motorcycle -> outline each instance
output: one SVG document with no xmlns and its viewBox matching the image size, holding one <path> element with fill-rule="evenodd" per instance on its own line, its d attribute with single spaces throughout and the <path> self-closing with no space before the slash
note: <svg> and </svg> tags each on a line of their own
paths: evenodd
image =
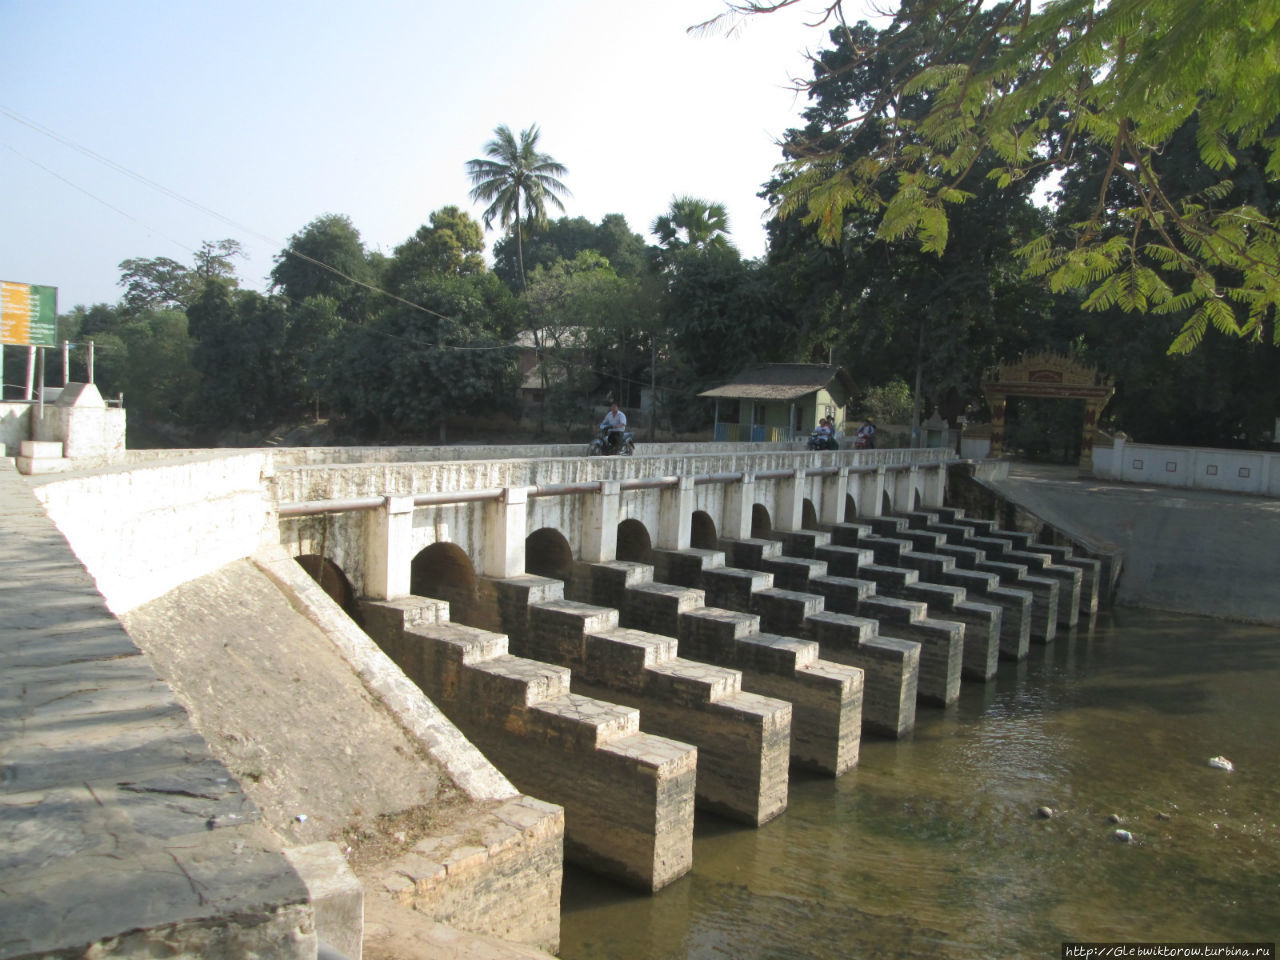
<svg viewBox="0 0 1280 960">
<path fill-rule="evenodd" d="M 838 444 L 834 437 L 826 434 L 822 434 L 815 432 L 810 437 L 807 442 L 807 449 L 812 451 L 833 450 L 838 449 Z"/>
<path fill-rule="evenodd" d="M 588 451 L 588 456 L 606 456 L 613 455 L 630 456 L 634 454 L 634 444 L 633 437 L 630 431 L 623 430 L 619 443 L 615 445 L 610 442 L 608 429 L 602 429 L 597 437 L 591 441 Z"/>
</svg>

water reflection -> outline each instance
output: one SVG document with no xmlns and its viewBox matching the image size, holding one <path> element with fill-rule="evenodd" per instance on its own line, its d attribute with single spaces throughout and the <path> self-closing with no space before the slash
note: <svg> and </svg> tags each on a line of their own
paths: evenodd
<svg viewBox="0 0 1280 960">
<path fill-rule="evenodd" d="M 1280 638 L 1276 630 L 1130 609 L 1067 633 L 1020 664 L 1003 663 L 994 683 L 966 686 L 960 702 L 948 710 L 923 710 L 911 741 L 865 741 L 859 768 L 839 780 L 793 777 L 788 813 L 760 830 L 743 829 L 709 817 L 698 822 L 693 874 L 654 897 L 641 897 L 571 869 L 566 877 L 561 955 L 566 958 L 884 958 L 1057 957 L 1063 940 L 1274 940 L 1280 928 L 1280 770 L 1276 721 L 1280 718 Z M 1222 753 L 1236 762 L 1235 774 L 1210 769 L 1206 759 Z M 1112 835 L 1119 825 L 1133 833 L 1133 843 L 1121 843 Z M 1055 809 L 1052 819 L 1036 816 L 1040 805 Z"/>
</svg>

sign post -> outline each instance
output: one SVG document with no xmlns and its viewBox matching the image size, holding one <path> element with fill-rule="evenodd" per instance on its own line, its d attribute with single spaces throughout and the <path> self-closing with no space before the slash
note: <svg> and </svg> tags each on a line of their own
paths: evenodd
<svg viewBox="0 0 1280 960">
<path fill-rule="evenodd" d="M 0 283 L 0 399 L 3 399 L 3 345 L 26 345 L 34 353 L 34 349 L 56 346 L 57 310 L 57 291 L 55 287 L 4 281 Z"/>
</svg>

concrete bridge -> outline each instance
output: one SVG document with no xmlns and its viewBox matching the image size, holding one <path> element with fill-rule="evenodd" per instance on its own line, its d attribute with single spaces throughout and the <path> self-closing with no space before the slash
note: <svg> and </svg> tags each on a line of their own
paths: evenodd
<svg viewBox="0 0 1280 960">
<path fill-rule="evenodd" d="M 262 574 L 340 648 L 348 670 L 412 733 L 412 744 L 472 801 L 493 808 L 493 829 L 454 831 L 452 854 L 430 837 L 412 849 L 380 891 L 463 927 L 479 927 L 554 950 L 559 858 L 548 848 L 643 889 L 656 890 L 690 869 L 694 806 L 754 825 L 784 812 L 790 763 L 838 776 L 856 764 L 861 732 L 900 737 L 912 730 L 917 704 L 949 704 L 963 681 L 986 683 L 1000 658 L 1015 659 L 1096 609 L 1103 579 L 1099 563 L 1064 546 L 982 524 L 944 506 L 950 455 L 936 450 L 805 452 L 782 445 L 651 446 L 633 458 L 586 459 L 577 449 L 362 449 L 136 453 L 124 464 L 35 482 L 33 489 L 96 582 L 96 589 L 177 687 L 183 685 L 182 647 L 224 644 L 227 625 L 201 613 L 200 590 L 248 596 Z M 137 929 L 176 929 L 197 916 L 205 936 L 220 914 L 199 890 L 168 919 L 125 913 L 123 929 L 67 922 L 51 932 L 0 939 L 0 958 L 82 947 Z M 273 875 L 292 911 L 285 926 L 253 922 L 277 951 L 293 929 L 293 956 L 314 956 L 317 942 L 343 933 L 315 933 L 335 911 L 289 858 Z M 254 781 L 248 791 L 277 835 L 304 832 Z M 506 917 L 485 897 L 495 871 L 505 878 L 503 902 L 528 904 L 530 913 Z M 302 667 L 294 681 L 259 690 L 284 707 L 309 678 Z M 310 855 L 330 887 L 344 869 L 325 847 Z M 0 889 L 16 891 L 44 868 L 28 859 Z M 21 802 L 46 806 L 57 778 Z M 30 905 L 0 894 L 0 918 Z M 263 657 L 275 650 L 257 635 L 243 638 Z M 247 602 L 239 621 L 252 621 L 264 601 Z M 254 835 L 268 862 L 280 845 Z M 315 589 L 289 558 L 297 558 L 326 591 Z M 462 837 L 502 836 L 478 847 Z M 69 647 L 65 669 L 83 670 Z M 257 569 L 227 570 L 251 557 Z M 18 697 L 18 716 L 35 710 Z"/>
</svg>

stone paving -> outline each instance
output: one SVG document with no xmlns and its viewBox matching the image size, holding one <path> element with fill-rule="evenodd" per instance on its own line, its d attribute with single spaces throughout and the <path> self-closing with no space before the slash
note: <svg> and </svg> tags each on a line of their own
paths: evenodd
<svg viewBox="0 0 1280 960">
<path fill-rule="evenodd" d="M 10 462 L 0 460 L 0 721 L 0 958 L 18 958 L 55 951 L 79 951 L 106 940 L 115 952 L 140 953 L 163 940 L 167 950 L 211 958 L 237 956 L 314 957 L 317 947 L 307 889 L 280 852 L 280 843 L 262 822 L 259 811 L 193 728 L 184 710 L 105 605 L 93 582 Z"/>
</svg>

